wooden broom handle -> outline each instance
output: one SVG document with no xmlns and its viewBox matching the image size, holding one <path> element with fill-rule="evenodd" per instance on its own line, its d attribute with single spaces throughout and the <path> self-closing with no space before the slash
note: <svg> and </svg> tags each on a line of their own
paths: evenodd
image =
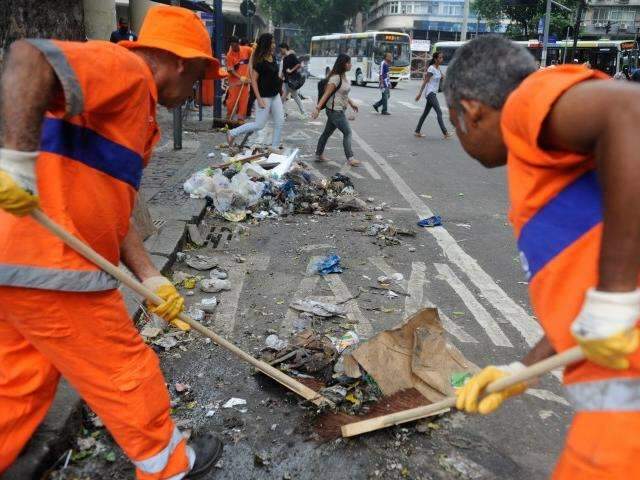
<svg viewBox="0 0 640 480">
<path fill-rule="evenodd" d="M 156 305 L 161 304 L 164 300 L 148 289 L 141 283 L 111 263 L 85 243 L 69 233 L 40 210 L 37 209 L 31 212 L 31 216 L 41 225 L 63 241 L 67 245 L 80 254 L 120 281 L 132 290 Z M 255 358 L 242 350 L 235 345 L 185 314 L 181 313 L 178 318 L 189 325 L 195 330 L 212 340 L 216 343 L 252 365 L 265 374 L 291 390 L 307 400 L 317 405 L 333 405 L 330 401 L 313 390 L 266 363 Z"/>
<path fill-rule="evenodd" d="M 348 424 L 341 427 L 342 437 L 349 437 L 408 422 L 418 420 L 439 413 L 456 405 L 456 397 L 452 396 L 432 404 Z M 583 360 L 584 356 L 578 345 L 570 349 L 552 356 L 511 375 L 506 376 L 495 381 L 488 385 L 486 389 L 486 393 L 494 393 L 522 382 L 532 380 L 555 369 Z"/>
<path fill-rule="evenodd" d="M 246 84 L 242 83 L 241 86 L 239 93 L 233 108 L 230 117 L 229 115 L 229 120 L 231 120 L 236 113 L 237 112 L 237 108 L 239 104 L 243 90 Z"/>
</svg>

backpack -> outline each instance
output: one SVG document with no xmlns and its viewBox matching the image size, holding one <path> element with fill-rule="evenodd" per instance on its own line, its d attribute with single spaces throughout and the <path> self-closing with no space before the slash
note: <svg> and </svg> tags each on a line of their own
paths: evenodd
<svg viewBox="0 0 640 480">
<path fill-rule="evenodd" d="M 300 89 L 304 85 L 306 78 L 298 72 L 295 72 L 287 77 L 286 81 L 289 88 L 296 91 Z"/>
<path fill-rule="evenodd" d="M 328 77 L 325 77 L 319 81 L 317 85 L 318 93 L 318 103 L 324 94 L 328 83 Z M 338 85 L 336 89 L 330 98 L 333 97 L 334 104 L 335 106 L 335 93 L 341 88 L 342 82 L 342 76 L 340 76 L 340 80 Z M 326 103 L 328 103 L 329 99 L 327 99 L 327 101 L 324 106 L 323 104 L 322 110 L 326 107 Z"/>
</svg>

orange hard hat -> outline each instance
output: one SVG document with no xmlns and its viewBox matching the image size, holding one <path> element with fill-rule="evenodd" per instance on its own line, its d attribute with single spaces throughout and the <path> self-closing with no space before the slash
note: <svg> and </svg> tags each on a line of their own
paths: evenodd
<svg viewBox="0 0 640 480">
<path fill-rule="evenodd" d="M 156 6 L 149 9 L 139 33 L 138 41 L 131 41 L 125 40 L 117 43 L 122 46 L 129 49 L 142 48 L 154 48 L 164 50 L 186 59 L 199 58 L 210 60 L 210 64 L 207 69 L 204 78 L 209 79 L 220 78 L 227 75 L 220 71 L 220 62 L 212 55 L 211 41 L 208 31 L 198 16 L 190 10 L 174 6 Z"/>
</svg>

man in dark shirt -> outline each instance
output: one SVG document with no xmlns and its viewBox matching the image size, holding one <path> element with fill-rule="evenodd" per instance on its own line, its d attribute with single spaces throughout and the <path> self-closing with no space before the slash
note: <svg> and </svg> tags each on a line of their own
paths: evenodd
<svg viewBox="0 0 640 480">
<path fill-rule="evenodd" d="M 301 85 L 300 81 L 302 80 L 300 70 L 302 66 L 294 51 L 289 48 L 288 44 L 282 42 L 279 46 L 282 59 L 282 78 L 284 81 L 284 100 L 286 101 L 290 94 L 296 103 L 302 115 L 304 115 L 304 109 L 296 87 L 292 85 L 296 83 Z"/>
<path fill-rule="evenodd" d="M 124 40 L 133 41 L 137 41 L 137 37 L 129 28 L 128 22 L 124 18 L 119 18 L 118 24 L 118 28 L 111 33 L 110 40 L 113 43 L 117 43 Z"/>
<path fill-rule="evenodd" d="M 382 107 L 381 115 L 391 115 L 388 111 L 388 101 L 390 94 L 390 67 L 393 59 L 392 52 L 386 52 L 384 58 L 384 59 L 381 63 L 379 79 L 379 87 L 381 91 L 381 99 L 372 106 L 377 112 L 380 107 Z"/>
</svg>

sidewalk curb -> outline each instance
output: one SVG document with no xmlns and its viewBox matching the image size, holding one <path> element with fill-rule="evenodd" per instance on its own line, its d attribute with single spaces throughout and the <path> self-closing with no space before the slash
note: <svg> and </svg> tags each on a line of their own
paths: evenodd
<svg viewBox="0 0 640 480">
<path fill-rule="evenodd" d="M 12 466 L 1 476 L 0 480 L 40 479 L 67 450 L 74 447 L 73 442 L 81 428 L 82 416 L 82 400 L 76 392 L 63 378 L 59 385 L 53 402 L 45 418 Z M 206 212 L 206 202 L 198 201 L 189 219 L 170 219 L 154 234 L 144 242 L 154 264 L 164 274 L 174 263 L 176 253 L 183 245 L 187 237 L 187 225 L 191 223 L 200 223 Z M 134 322 L 142 312 L 140 299 L 132 294 L 123 295 L 128 311 Z M 166 234 L 168 239 L 164 240 Z"/>
</svg>

